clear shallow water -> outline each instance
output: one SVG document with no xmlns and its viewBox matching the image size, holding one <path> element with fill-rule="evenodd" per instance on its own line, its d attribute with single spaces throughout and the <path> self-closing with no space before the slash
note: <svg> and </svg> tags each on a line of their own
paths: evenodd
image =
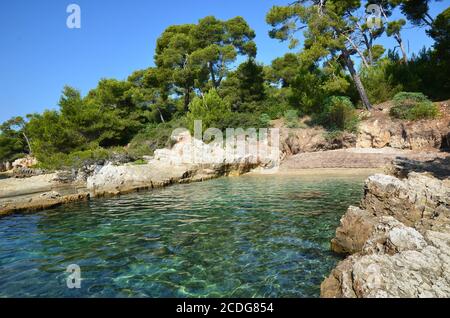
<svg viewBox="0 0 450 318">
<path fill-rule="evenodd" d="M 340 218 L 350 204 L 356 204 L 362 196 L 363 177 L 315 178 L 300 176 L 244 176 L 237 178 L 225 178 L 187 185 L 178 185 L 155 191 L 70 205 L 34 214 L 9 216 L 0 220 L 0 297 L 260 297 L 318 297 L 320 290 L 320 284 L 339 260 L 338 256 L 330 252 L 329 244 Z M 79 290 L 66 288 L 66 269 L 69 264 L 78 264 L 81 268 L 82 284 Z"/>
</svg>

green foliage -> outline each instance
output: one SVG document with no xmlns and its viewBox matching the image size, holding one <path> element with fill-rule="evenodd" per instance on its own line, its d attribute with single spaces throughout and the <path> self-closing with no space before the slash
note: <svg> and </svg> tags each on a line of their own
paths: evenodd
<svg viewBox="0 0 450 318">
<path fill-rule="evenodd" d="M 431 102 L 425 95 L 421 93 L 401 92 L 396 95 L 393 100 L 394 104 L 390 111 L 390 115 L 395 118 L 402 119 L 410 120 L 431 119 L 435 118 L 439 115 L 439 111 L 436 105 Z"/>
<path fill-rule="evenodd" d="M 450 62 L 447 60 L 441 60 L 433 50 L 428 50 L 422 49 L 418 55 L 413 55 L 408 64 L 400 63 L 391 63 L 387 68 L 387 72 L 391 77 L 394 86 L 401 86 L 403 91 L 421 92 L 433 100 L 444 100 L 450 98 L 450 78 L 448 75 L 450 72 Z"/>
<path fill-rule="evenodd" d="M 146 161 L 142 159 L 139 159 L 135 161 L 131 164 L 136 165 L 143 165 L 147 164 L 147 161 Z"/>
<path fill-rule="evenodd" d="M 256 63 L 253 59 L 249 59 L 249 60 L 240 64 L 236 71 L 229 74 L 225 81 L 223 81 L 218 92 L 226 101 L 230 103 L 232 110 L 242 112 L 249 112 L 258 111 L 259 105 L 266 97 L 265 83 L 263 66 Z"/>
<path fill-rule="evenodd" d="M 263 126 L 257 113 L 244 113 L 232 112 L 224 116 L 215 127 L 219 129 L 224 130 L 227 128 L 244 128 L 242 129 L 253 128 L 257 129 L 260 128 L 267 128 Z"/>
<path fill-rule="evenodd" d="M 271 118 L 268 114 L 264 113 L 263 112 L 260 116 L 260 122 L 263 127 L 269 127 L 270 125 Z"/>
<path fill-rule="evenodd" d="M 298 75 L 301 65 L 299 57 L 297 54 L 287 53 L 283 57 L 277 58 L 273 60 L 271 66 L 267 67 L 265 71 L 267 79 L 272 83 L 276 85 L 280 85 L 282 87 L 286 87 L 290 86 Z"/>
<path fill-rule="evenodd" d="M 18 137 L 7 136 L 3 134 L 0 134 L 0 162 L 12 161 L 18 158 L 22 157 L 25 152 L 24 145 L 22 139 Z"/>
<path fill-rule="evenodd" d="M 371 51 L 372 57 L 371 55 L 372 65 L 377 65 L 378 63 L 382 58 L 386 50 L 383 45 L 376 44 L 371 47 Z M 364 55 L 367 60 L 369 57 L 369 53 L 367 49 L 364 51 Z"/>
<path fill-rule="evenodd" d="M 400 19 L 398 20 L 389 22 L 387 26 L 386 33 L 389 37 L 400 34 L 400 33 L 406 22 L 404 19 Z"/>
<path fill-rule="evenodd" d="M 348 77 L 344 74 L 342 69 L 338 64 L 330 64 L 321 69 L 314 66 L 308 68 L 303 66 L 298 70 L 298 74 L 291 84 L 292 93 L 289 98 L 290 104 L 294 107 L 299 110 L 301 114 L 308 115 L 320 112 L 323 104 L 328 96 L 344 94 L 346 95 L 350 95 L 351 83 Z"/>
<path fill-rule="evenodd" d="M 269 115 L 271 119 L 275 119 L 283 117 L 283 115 L 288 109 L 292 108 L 290 101 L 290 97 L 292 96 L 292 92 L 291 88 L 281 88 L 279 89 L 271 86 L 266 89 L 267 93 L 267 97 L 260 105 L 260 111 Z"/>
<path fill-rule="evenodd" d="M 299 126 L 299 121 L 298 112 L 295 110 L 289 109 L 291 110 L 287 110 L 284 114 L 284 118 L 286 127 L 291 128 L 298 128 Z"/>
<path fill-rule="evenodd" d="M 29 152 L 26 142 L 25 135 L 25 123 L 23 117 L 14 117 L 0 125 L 0 162 L 7 161 L 12 161 L 23 156 L 25 153 Z"/>
<path fill-rule="evenodd" d="M 115 155 L 119 153 L 123 153 L 126 151 L 122 148 L 117 148 L 103 149 L 105 148 L 100 148 L 91 149 L 80 151 L 75 151 L 67 154 L 63 153 L 39 153 L 38 161 L 39 159 L 38 168 L 46 169 L 50 171 L 64 169 L 77 169 L 81 167 L 86 164 L 92 164 L 100 161 L 101 160 L 107 160 L 111 158 Z"/>
<path fill-rule="evenodd" d="M 438 109 L 422 94 L 396 94 L 402 90 L 421 92 L 433 100 L 444 100 L 450 98 L 449 8 L 445 10 L 431 23 L 428 16 L 428 0 L 400 1 L 388 1 L 381 4 L 389 18 L 398 5 L 407 19 L 417 25 L 428 25 L 427 33 L 435 40 L 434 49 L 424 50 L 409 60 L 400 61 L 394 49 L 384 59 L 385 47 L 374 42 L 383 34 L 391 36 L 400 44 L 404 19 L 392 21 L 383 28 L 375 30 L 362 23 L 357 13 L 365 3 L 358 1 L 306 1 L 300 0 L 288 5 L 272 7 L 265 20 L 273 27 L 269 35 L 276 39 L 290 41 L 291 48 L 302 44 L 303 50 L 296 54 L 289 53 L 274 60 L 269 67 L 256 63 L 255 33 L 243 18 L 238 17 L 225 21 L 209 16 L 199 20 L 197 24 L 182 24 L 168 27 L 157 40 L 154 67 L 133 72 L 127 80 L 103 79 L 85 97 L 75 88 L 65 87 L 59 102 L 60 109 L 27 116 L 28 122 L 19 117 L 6 122 L 0 128 L 0 160 L 11 160 L 32 152 L 45 167 L 78 166 L 84 159 L 107 158 L 113 152 L 121 152 L 125 146 L 130 155 L 136 158 L 153 154 L 155 149 L 170 146 L 170 137 L 174 129 L 184 127 L 193 130 L 194 120 L 202 120 L 204 130 L 212 126 L 220 129 L 231 128 L 268 127 L 271 120 L 284 117 L 288 127 L 299 127 L 298 115 L 311 115 L 314 121 L 327 127 L 333 134 L 344 130 L 355 131 L 359 122 L 353 103 L 359 107 L 366 94 L 372 103 L 384 102 L 396 95 L 392 116 L 405 119 L 436 118 Z M 354 54 L 359 54 L 369 62 L 367 67 L 363 64 L 359 74 L 352 68 Z M 235 64 L 239 56 L 246 58 L 239 65 Z M 299 30 L 304 30 L 304 37 L 296 37 Z M 350 39 L 354 39 L 360 50 L 356 50 Z M 357 85 L 360 77 L 363 85 Z"/>
<path fill-rule="evenodd" d="M 202 97 L 195 97 L 189 106 L 189 112 L 187 115 L 189 129 L 193 134 L 194 130 L 194 121 L 201 120 L 203 130 L 214 127 L 215 128 L 222 129 L 227 127 L 224 123 L 229 116 L 231 116 L 231 107 L 229 103 L 221 98 L 215 89 L 212 89 Z"/>
<path fill-rule="evenodd" d="M 367 92 L 369 98 L 372 103 L 379 103 L 384 102 L 389 100 L 397 93 L 403 88 L 400 84 L 395 85 L 393 75 L 389 73 L 390 68 L 395 63 L 388 59 L 381 59 L 378 64 L 372 67 L 362 69 L 361 74 L 361 79 L 363 82 Z"/>
<path fill-rule="evenodd" d="M 174 130 L 178 128 L 183 128 L 187 127 L 187 122 L 186 118 L 182 117 L 183 118 L 178 118 L 166 123 L 150 124 L 148 125 L 137 134 L 134 137 L 127 148 L 128 154 L 134 158 L 141 158 L 145 155 L 153 155 L 155 150 L 167 147 L 171 145 L 171 141 L 170 138 Z"/>
<path fill-rule="evenodd" d="M 324 106 L 323 112 L 316 116 L 315 121 L 321 124 L 327 128 L 331 130 L 339 130 L 343 131 L 356 132 L 358 128 L 359 120 L 357 113 L 351 101 L 348 97 L 342 96 L 333 96 L 328 98 Z"/>
<path fill-rule="evenodd" d="M 431 24 L 430 19 L 428 14 L 429 10 L 429 4 L 428 4 L 430 0 L 394 0 L 396 4 L 400 3 L 400 7 L 401 11 L 413 25 L 420 26 L 429 25 Z"/>
<path fill-rule="evenodd" d="M 184 97 L 184 107 L 186 111 L 191 99 L 191 95 L 196 89 L 204 90 L 210 87 L 218 88 L 224 78 L 228 75 L 229 67 L 236 59 L 238 55 L 246 55 L 250 58 L 256 57 L 256 45 L 253 40 L 256 35 L 241 16 L 225 21 L 218 20 L 211 15 L 202 19 L 196 24 L 190 24 L 171 26 L 165 30 L 157 42 L 155 64 L 168 75 L 167 78 L 173 87 L 175 93 Z"/>
<path fill-rule="evenodd" d="M 74 129 L 74 123 L 62 116 L 56 111 L 44 111 L 43 114 L 34 114 L 29 116 L 29 121 L 27 125 L 27 130 L 30 136 L 32 147 L 37 158 L 41 160 L 49 154 L 62 153 L 67 154 L 87 144 L 87 141 L 81 133 Z"/>
<path fill-rule="evenodd" d="M 445 65 L 445 70 L 449 71 L 450 57 L 450 6 L 435 18 L 431 29 L 426 32 L 435 40 L 434 49 L 435 47 L 436 57 L 439 62 Z"/>
<path fill-rule="evenodd" d="M 366 95 L 364 86 L 360 81 L 354 67 L 354 63 L 351 56 L 357 53 L 357 50 L 347 48 L 355 45 L 351 38 L 358 35 L 360 27 L 355 27 L 355 22 L 357 10 L 361 8 L 361 1 L 326 1 L 322 2 L 296 1 L 285 6 L 274 6 L 266 16 L 266 20 L 273 28 L 268 34 L 273 38 L 284 40 L 290 40 L 291 47 L 295 47 L 299 44 L 299 40 L 295 38 L 295 34 L 300 30 L 305 29 L 303 42 L 303 49 L 300 54 L 300 59 L 303 65 L 318 65 L 322 62 L 328 64 L 339 64 L 347 69 L 351 76 L 362 102 L 367 109 L 372 108 Z M 344 83 L 342 78 L 337 83 Z M 332 83 L 335 77 L 331 77 Z M 306 100 L 307 104 L 311 100 Z"/>
</svg>

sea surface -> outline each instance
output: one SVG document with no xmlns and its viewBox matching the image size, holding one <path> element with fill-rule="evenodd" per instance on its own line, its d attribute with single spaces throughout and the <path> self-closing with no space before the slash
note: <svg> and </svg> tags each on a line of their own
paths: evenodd
<svg viewBox="0 0 450 318">
<path fill-rule="evenodd" d="M 233 178 L 222 178 L 201 183 L 178 185 L 158 190 L 68 205 L 34 214 L 16 215 L 0 218 L 0 297 L 319 297 L 321 283 L 341 258 L 331 252 L 329 243 L 342 216 L 349 205 L 358 203 L 362 196 L 364 176 L 247 175 Z M 72 282 L 66 269 L 71 263 L 80 267 L 81 288 L 68 288 L 67 281 Z"/>
</svg>

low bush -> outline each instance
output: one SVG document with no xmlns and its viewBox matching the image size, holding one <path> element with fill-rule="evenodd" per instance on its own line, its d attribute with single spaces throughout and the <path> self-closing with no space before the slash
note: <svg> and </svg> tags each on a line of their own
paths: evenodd
<svg viewBox="0 0 450 318">
<path fill-rule="evenodd" d="M 50 154 L 46 155 L 40 154 L 37 158 L 39 162 L 36 167 L 52 171 L 54 170 L 69 169 L 77 169 L 81 167 L 86 164 L 92 164 L 97 163 L 102 160 L 107 160 L 112 158 L 120 154 L 125 154 L 126 152 L 124 148 L 118 147 L 107 149 L 99 147 L 99 148 L 81 151 L 76 151 L 68 154 L 60 153 Z"/>
<path fill-rule="evenodd" d="M 363 83 L 370 101 L 375 104 L 383 102 L 392 99 L 392 97 L 402 89 L 402 85 L 394 83 L 394 79 L 392 74 L 389 74 L 389 70 L 394 62 L 386 58 L 379 61 L 375 66 L 368 68 L 363 68 L 361 72 L 361 79 Z"/>
<path fill-rule="evenodd" d="M 187 121 L 185 117 L 181 117 L 166 123 L 150 124 L 142 130 L 133 138 L 128 147 L 128 152 L 132 157 L 137 158 L 141 158 L 146 155 L 153 155 L 155 150 L 171 146 L 171 136 L 173 131 L 178 128 L 187 128 Z"/>
<path fill-rule="evenodd" d="M 291 128 L 297 128 L 299 127 L 299 123 L 298 118 L 299 120 L 298 113 L 296 110 L 290 109 L 291 110 L 287 110 L 284 114 L 284 118 L 286 127 Z"/>
<path fill-rule="evenodd" d="M 265 127 L 269 127 L 270 125 L 271 118 L 268 114 L 264 113 L 262 114 L 261 114 L 259 119 L 262 126 Z"/>
<path fill-rule="evenodd" d="M 344 96 L 332 96 L 326 100 L 323 110 L 320 114 L 316 115 L 314 119 L 315 122 L 324 126 L 328 129 L 333 131 L 335 130 L 339 131 L 339 130 L 343 131 L 356 132 L 360 121 L 355 108 L 353 104 L 349 98 Z"/>
<path fill-rule="evenodd" d="M 394 96 L 393 101 L 394 104 L 390 111 L 390 116 L 394 118 L 408 120 L 432 119 L 437 117 L 439 113 L 438 107 L 428 99 L 425 95 L 421 93 L 405 92 L 401 92 Z"/>
<path fill-rule="evenodd" d="M 227 128 L 244 128 L 242 129 L 251 128 L 255 128 L 257 129 L 262 127 L 266 127 L 268 126 L 263 126 L 261 122 L 260 117 L 257 113 L 240 113 L 234 112 L 230 113 L 223 117 L 223 119 L 218 122 L 216 128 L 223 130 Z"/>
</svg>

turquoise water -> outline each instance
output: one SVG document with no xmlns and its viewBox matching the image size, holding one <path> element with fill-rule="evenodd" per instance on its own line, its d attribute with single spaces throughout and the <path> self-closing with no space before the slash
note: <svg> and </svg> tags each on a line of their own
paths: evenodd
<svg viewBox="0 0 450 318">
<path fill-rule="evenodd" d="M 356 204 L 362 196 L 363 177 L 343 178 L 316 178 L 297 176 L 244 176 L 237 178 L 225 178 L 187 185 L 178 185 L 155 191 L 70 205 L 34 214 L 9 216 L 0 219 L 0 297 L 253 297 L 318 297 L 320 292 L 320 283 L 341 258 L 329 251 L 329 242 L 342 215 L 350 204 Z M 78 264 L 81 268 L 81 289 L 67 289 L 65 268 L 70 264 Z"/>
</svg>

